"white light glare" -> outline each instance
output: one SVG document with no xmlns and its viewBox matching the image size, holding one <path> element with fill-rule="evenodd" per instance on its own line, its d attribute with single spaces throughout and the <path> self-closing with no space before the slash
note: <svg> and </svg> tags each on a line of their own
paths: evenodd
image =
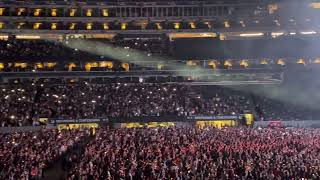
<svg viewBox="0 0 320 180">
<path fill-rule="evenodd" d="M 280 36 L 284 34 L 283 32 L 273 32 L 270 34 L 274 37 Z"/>
<path fill-rule="evenodd" d="M 240 37 L 253 37 L 262 36 L 265 34 L 261 33 L 247 33 L 245 34 L 240 34 Z"/>
<path fill-rule="evenodd" d="M 306 32 L 301 32 L 301 34 L 305 35 L 316 34 L 316 32 L 314 31 L 304 31 Z"/>
</svg>

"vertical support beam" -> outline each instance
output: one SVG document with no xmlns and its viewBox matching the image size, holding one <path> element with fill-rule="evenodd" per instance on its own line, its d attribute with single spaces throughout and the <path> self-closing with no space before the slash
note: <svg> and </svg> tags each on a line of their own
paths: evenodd
<svg viewBox="0 0 320 180">
<path fill-rule="evenodd" d="M 194 7 L 191 7 L 191 16 L 195 16 L 194 13 Z"/>
<path fill-rule="evenodd" d="M 168 7 L 164 8 L 166 9 L 166 12 L 165 17 L 168 17 L 169 11 Z"/>
<path fill-rule="evenodd" d="M 171 7 L 171 16 L 174 16 L 174 7 Z"/>
</svg>

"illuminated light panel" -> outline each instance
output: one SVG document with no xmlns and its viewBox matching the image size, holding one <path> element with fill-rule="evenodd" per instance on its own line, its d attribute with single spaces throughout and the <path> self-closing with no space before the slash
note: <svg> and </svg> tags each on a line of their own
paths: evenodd
<svg viewBox="0 0 320 180">
<path fill-rule="evenodd" d="M 227 21 L 225 21 L 224 24 L 225 28 L 230 28 L 231 27 L 229 22 Z"/>
<path fill-rule="evenodd" d="M 240 34 L 240 37 L 255 37 L 262 36 L 265 34 L 261 33 L 247 33 L 245 34 Z"/>
<path fill-rule="evenodd" d="M 296 33 L 295 32 L 291 32 L 288 34 L 292 35 L 296 35 Z"/>
<path fill-rule="evenodd" d="M 4 23 L 2 22 L 0 22 L 0 29 L 3 29 L 4 27 Z"/>
<path fill-rule="evenodd" d="M 104 17 L 108 17 L 109 16 L 109 12 L 108 9 L 104 9 L 102 10 L 102 14 Z"/>
<path fill-rule="evenodd" d="M 280 65 L 284 66 L 285 65 L 285 61 L 283 59 L 279 59 L 277 62 L 278 65 Z"/>
<path fill-rule="evenodd" d="M 109 24 L 107 23 L 103 23 L 103 29 L 105 30 L 109 30 Z"/>
<path fill-rule="evenodd" d="M 303 31 L 305 32 L 301 32 L 301 34 L 306 35 L 316 34 L 316 32 L 314 31 Z"/>
<path fill-rule="evenodd" d="M 264 59 L 263 58 L 260 62 L 261 65 L 267 65 L 268 64 L 268 60 Z"/>
<path fill-rule="evenodd" d="M 162 27 L 160 23 L 155 23 L 156 26 L 158 30 L 162 30 Z"/>
<path fill-rule="evenodd" d="M 51 9 L 51 16 L 55 17 L 56 15 L 57 17 L 57 9 Z"/>
<path fill-rule="evenodd" d="M 232 62 L 230 60 L 227 60 L 224 62 L 224 66 L 231 67 L 232 67 Z"/>
<path fill-rule="evenodd" d="M 70 17 L 74 17 L 76 13 L 76 9 L 70 9 L 69 15 Z"/>
<path fill-rule="evenodd" d="M 189 24 L 191 28 L 191 29 L 195 29 L 196 27 L 195 23 L 194 22 L 190 22 Z"/>
<path fill-rule="evenodd" d="M 121 30 L 125 30 L 127 27 L 127 23 L 121 23 Z"/>
<path fill-rule="evenodd" d="M 38 29 L 41 27 L 39 26 L 43 23 L 34 23 L 33 25 L 33 29 L 37 30 Z"/>
<path fill-rule="evenodd" d="M 4 14 L 5 8 L 0 8 L 0 16 L 3 16 Z"/>
<path fill-rule="evenodd" d="M 25 23 L 24 22 L 20 22 L 19 24 L 18 22 L 17 29 L 21 29 L 22 27 Z"/>
<path fill-rule="evenodd" d="M 204 22 L 204 24 L 205 24 L 209 27 L 207 28 L 212 28 L 212 24 L 209 22 Z"/>
<path fill-rule="evenodd" d="M 19 8 L 17 12 L 17 15 L 19 16 L 23 15 L 21 14 L 27 10 L 24 8 Z"/>
<path fill-rule="evenodd" d="M 314 61 L 315 64 L 320 64 L 320 58 L 316 58 Z"/>
<path fill-rule="evenodd" d="M 87 22 L 86 27 L 87 30 L 91 30 L 92 28 L 93 23 L 88 23 Z"/>
<path fill-rule="evenodd" d="M 168 34 L 170 38 L 170 39 L 185 38 L 198 38 L 209 37 L 213 38 L 217 37 L 217 34 L 215 33 L 210 32 L 206 33 L 170 33 Z"/>
<path fill-rule="evenodd" d="M 240 66 L 245 67 L 243 68 L 247 68 L 249 65 L 249 64 L 248 60 L 241 60 L 240 62 Z"/>
<path fill-rule="evenodd" d="M 51 28 L 52 30 L 56 30 L 57 28 L 57 23 L 51 23 Z"/>
<path fill-rule="evenodd" d="M 282 32 L 273 32 L 272 31 L 271 36 L 275 38 L 276 37 L 284 35 L 284 33 Z"/>
<path fill-rule="evenodd" d="M 8 39 L 8 35 L 0 35 L 0 40 L 7 40 Z"/>
<path fill-rule="evenodd" d="M 217 64 L 218 64 L 216 60 L 212 60 L 208 62 L 208 64 L 212 69 L 216 69 L 217 68 Z"/>
<path fill-rule="evenodd" d="M 70 30 L 74 30 L 76 25 L 76 23 L 71 23 L 69 27 Z"/>
<path fill-rule="evenodd" d="M 314 8 L 315 9 L 320 9 L 320 3 L 315 3 L 317 2 L 313 3 L 310 3 L 310 7 Z"/>
<path fill-rule="evenodd" d="M 180 29 L 180 23 L 174 23 L 174 28 L 176 29 Z"/>
<path fill-rule="evenodd" d="M 92 15 L 92 9 L 87 9 L 86 14 L 87 17 L 91 17 Z"/>
<path fill-rule="evenodd" d="M 34 16 L 39 16 L 42 10 L 43 9 L 35 9 L 34 12 Z"/>
<path fill-rule="evenodd" d="M 298 58 L 297 64 L 301 64 L 305 65 L 305 60 L 301 58 L 299 60 Z"/>
<path fill-rule="evenodd" d="M 16 39 L 40 39 L 40 36 L 30 35 L 16 35 Z"/>
</svg>

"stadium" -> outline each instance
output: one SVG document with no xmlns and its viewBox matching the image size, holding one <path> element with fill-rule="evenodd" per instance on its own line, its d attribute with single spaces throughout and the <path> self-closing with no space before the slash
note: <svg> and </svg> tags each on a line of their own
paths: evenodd
<svg viewBox="0 0 320 180">
<path fill-rule="evenodd" d="M 306 179 L 315 180 L 320 179 L 320 97 L 319 93 L 320 81 L 317 77 L 320 73 L 320 3 L 316 0 L 191 0 L 107 0 L 71 0 L 38 1 L 34 0 L 2 0 L 0 7 L 0 179 L 7 180 L 143 180 L 169 179 L 174 180 L 207 180 Z"/>
</svg>

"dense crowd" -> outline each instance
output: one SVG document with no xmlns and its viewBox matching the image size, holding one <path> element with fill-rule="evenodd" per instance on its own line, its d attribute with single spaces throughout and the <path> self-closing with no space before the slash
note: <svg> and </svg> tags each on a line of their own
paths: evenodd
<svg viewBox="0 0 320 180">
<path fill-rule="evenodd" d="M 70 171 L 67 179 L 72 180 L 85 179 L 89 180 L 94 179 L 214 179 L 247 179 L 251 180 L 256 179 L 318 179 L 320 176 L 320 131 L 317 129 L 257 129 L 225 128 L 220 130 L 209 128 L 202 129 L 170 127 L 172 128 L 142 129 L 118 129 L 108 130 L 102 129 L 98 130 L 95 140 L 89 143 L 85 149 L 85 153 L 74 162 L 73 167 Z"/>
<path fill-rule="evenodd" d="M 86 135 L 85 131 L 76 130 L 70 131 L 46 130 L 43 130 L 38 132 L 25 132 L 9 134 L 0 134 L 0 179 L 14 180 L 19 179 L 40 179 L 43 175 L 45 170 L 54 164 L 59 157 L 72 147 L 82 138 Z"/>
<path fill-rule="evenodd" d="M 126 117 L 157 116 L 181 116 L 204 115 L 233 115 L 242 114 L 245 112 L 253 112 L 257 120 L 282 120 L 317 119 L 319 113 L 315 113 L 307 108 L 302 108 L 280 101 L 268 99 L 264 97 L 255 97 L 253 101 L 249 93 L 247 93 L 217 86 L 209 88 L 206 93 L 193 86 L 170 84 L 134 84 L 118 83 L 104 84 L 91 83 L 85 82 L 57 84 L 50 84 L 10 85 L 0 87 L 0 112 L 1 126 L 12 126 L 39 125 L 39 118 L 62 118 L 66 119 L 83 118 L 98 118 L 113 117 L 117 118 Z"/>
<path fill-rule="evenodd" d="M 10 88 L 4 87 L 0 88 L 1 93 L 0 94 L 0 114 L 1 126 L 19 126 L 28 125 L 32 124 L 35 116 L 34 109 L 34 100 L 36 93 L 36 88 L 33 86 L 21 87 L 23 86 L 16 86 L 12 88 Z"/>
<path fill-rule="evenodd" d="M 106 85 L 92 84 L 84 83 L 86 84 L 68 85 L 62 85 L 45 88 L 40 99 L 39 112 L 40 116 L 49 117 L 82 118 L 105 117 L 105 116 L 118 117 L 147 116 L 163 116 L 176 115 L 180 116 L 197 115 L 213 115 L 236 114 L 242 113 L 246 106 L 237 106 L 241 97 L 245 102 L 245 97 L 233 95 L 227 97 L 221 96 L 223 91 L 218 87 L 215 95 L 208 99 L 202 97 L 194 91 L 191 87 L 183 85 L 155 84 L 112 84 Z"/>
<path fill-rule="evenodd" d="M 0 40 L 0 57 L 4 59 L 8 59 L 35 60 L 40 60 L 44 61 L 51 60 L 81 60 L 86 61 L 94 59 L 99 59 L 101 56 L 91 54 L 83 51 L 68 47 L 69 42 L 73 41 L 72 39 L 61 41 L 34 40 L 19 40 L 12 38 L 8 40 Z M 149 55 L 156 54 L 164 54 L 167 50 L 166 41 L 161 39 L 145 40 L 139 38 L 137 39 L 127 40 L 117 39 L 116 41 L 104 40 L 99 41 L 106 45 L 111 45 L 115 47 L 120 47 L 126 49 L 135 49 L 145 53 Z M 93 39 L 94 42 L 98 42 L 97 39 Z"/>
</svg>

